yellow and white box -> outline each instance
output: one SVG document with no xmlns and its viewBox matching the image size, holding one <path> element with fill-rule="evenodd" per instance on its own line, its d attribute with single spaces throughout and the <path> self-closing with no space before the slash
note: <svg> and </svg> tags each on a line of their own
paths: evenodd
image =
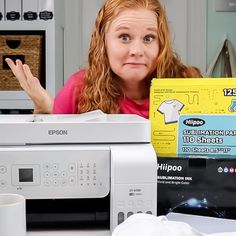
<svg viewBox="0 0 236 236">
<path fill-rule="evenodd" d="M 150 97 L 150 117 L 152 129 L 152 143 L 156 151 L 158 156 L 175 156 L 183 153 L 179 153 L 178 148 L 178 137 L 179 121 L 179 117 L 182 115 L 197 115 L 210 115 L 216 115 L 220 118 L 217 126 L 221 126 L 221 115 L 230 114 L 236 114 L 236 78 L 198 78 L 180 79 L 172 78 L 170 79 L 153 79 L 152 81 Z M 217 129 L 221 127 L 214 127 Z"/>
</svg>

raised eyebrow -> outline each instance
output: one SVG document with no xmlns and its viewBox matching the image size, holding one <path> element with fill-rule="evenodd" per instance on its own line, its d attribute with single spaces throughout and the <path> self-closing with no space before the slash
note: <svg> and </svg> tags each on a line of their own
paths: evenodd
<svg viewBox="0 0 236 236">
<path fill-rule="evenodd" d="M 115 31 L 128 30 L 131 28 L 127 26 L 118 26 L 115 30 Z"/>
<path fill-rule="evenodd" d="M 157 28 L 153 27 L 148 27 L 147 30 L 152 32 L 157 33 Z"/>
</svg>

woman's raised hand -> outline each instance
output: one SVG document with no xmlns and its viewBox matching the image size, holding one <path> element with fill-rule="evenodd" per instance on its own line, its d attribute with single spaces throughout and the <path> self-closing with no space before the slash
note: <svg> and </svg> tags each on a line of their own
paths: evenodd
<svg viewBox="0 0 236 236">
<path fill-rule="evenodd" d="M 22 64 L 21 60 L 17 59 L 15 63 L 9 58 L 6 58 L 5 60 L 15 76 L 18 80 L 21 86 L 24 90 L 29 96 L 32 100 L 34 104 L 34 113 L 52 113 L 53 101 L 52 97 L 48 94 L 48 93 L 41 85 L 38 79 L 32 75 L 31 71 L 28 65 L 26 64 Z"/>
</svg>

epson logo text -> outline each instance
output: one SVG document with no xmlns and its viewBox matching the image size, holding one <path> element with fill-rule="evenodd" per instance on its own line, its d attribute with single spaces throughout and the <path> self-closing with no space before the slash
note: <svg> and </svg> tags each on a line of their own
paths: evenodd
<svg viewBox="0 0 236 236">
<path fill-rule="evenodd" d="M 61 135 L 59 136 L 63 135 L 67 135 L 68 133 L 68 131 L 66 130 L 48 130 L 48 134 L 51 135 Z"/>
<path fill-rule="evenodd" d="M 182 170 L 182 166 L 171 165 L 165 164 L 158 164 L 157 166 L 157 170 L 159 170 L 166 171 L 167 173 L 171 171 L 174 172 L 178 171 L 177 172 L 183 171 Z"/>
</svg>

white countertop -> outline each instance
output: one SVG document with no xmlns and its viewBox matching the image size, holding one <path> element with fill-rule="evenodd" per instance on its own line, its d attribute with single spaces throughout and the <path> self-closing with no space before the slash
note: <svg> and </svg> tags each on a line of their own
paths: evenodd
<svg viewBox="0 0 236 236">
<path fill-rule="evenodd" d="M 177 213 L 168 213 L 167 216 L 168 220 L 184 222 L 195 228 L 197 230 L 204 233 L 209 234 L 219 233 L 228 232 L 235 232 L 234 236 L 236 236 L 236 220 L 221 218 L 209 217 L 205 216 L 193 215 Z"/>
<path fill-rule="evenodd" d="M 40 231 L 32 230 L 34 231 L 29 231 L 27 232 L 27 236 L 111 236 L 111 234 L 109 230 L 54 230 L 48 231 L 44 230 Z"/>
<path fill-rule="evenodd" d="M 219 233 L 219 235 L 225 235 L 236 236 L 236 220 L 225 219 L 219 218 L 207 217 L 177 213 L 171 213 L 167 215 L 167 218 L 172 221 L 179 221 L 187 223 L 194 228 L 203 233 L 210 234 L 214 234 Z M 48 231 L 44 230 L 37 230 L 29 231 L 27 232 L 27 236 L 111 236 L 111 232 L 109 230 L 101 229 L 96 229 L 92 230 L 86 229 L 88 230 L 52 230 Z M 229 233 L 228 234 L 225 232 L 232 232 L 231 234 Z"/>
</svg>

